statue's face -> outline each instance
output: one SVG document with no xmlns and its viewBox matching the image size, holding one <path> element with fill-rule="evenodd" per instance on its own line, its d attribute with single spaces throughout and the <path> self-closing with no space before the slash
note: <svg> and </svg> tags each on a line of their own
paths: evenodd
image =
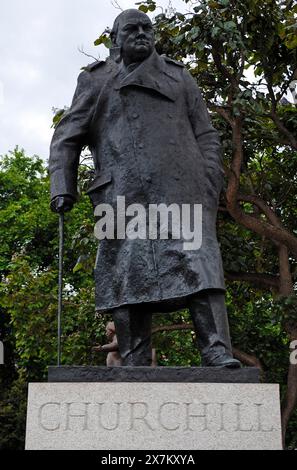
<svg viewBox="0 0 297 470">
<path fill-rule="evenodd" d="M 106 326 L 106 336 L 109 341 L 111 341 L 113 338 L 115 334 L 115 330 L 114 323 L 112 322 L 108 322 Z"/>
<path fill-rule="evenodd" d="M 122 58 L 126 64 L 143 61 L 150 56 L 154 49 L 154 35 L 152 23 L 147 15 L 137 11 L 123 16 L 123 17 L 120 21 L 116 42 L 121 49 Z"/>
</svg>

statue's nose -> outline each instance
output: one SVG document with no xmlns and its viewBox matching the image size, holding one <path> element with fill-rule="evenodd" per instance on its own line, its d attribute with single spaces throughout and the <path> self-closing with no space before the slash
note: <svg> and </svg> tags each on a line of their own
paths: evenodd
<svg viewBox="0 0 297 470">
<path fill-rule="evenodd" d="M 142 26 L 140 25 L 138 28 L 137 35 L 138 33 L 138 37 L 139 36 L 145 35 L 145 32 Z"/>
</svg>

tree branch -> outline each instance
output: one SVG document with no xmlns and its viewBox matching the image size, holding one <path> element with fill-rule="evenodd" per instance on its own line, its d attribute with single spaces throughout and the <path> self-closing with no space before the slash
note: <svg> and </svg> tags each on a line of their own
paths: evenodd
<svg viewBox="0 0 297 470">
<path fill-rule="evenodd" d="M 283 443 L 284 448 L 285 446 L 285 437 L 288 424 L 291 416 L 295 409 L 297 402 L 297 364 L 290 364 L 289 367 L 287 379 L 287 387 L 286 394 L 282 402 L 281 411 L 282 425 Z M 296 338 L 297 340 L 297 335 Z"/>
<path fill-rule="evenodd" d="M 230 113 L 222 106 L 212 105 L 214 104 L 209 103 L 208 106 L 209 109 L 215 112 L 216 112 L 220 115 L 229 123 L 232 128 L 234 127 L 234 121 L 231 117 Z"/>
<path fill-rule="evenodd" d="M 297 67 L 291 74 L 291 76 L 285 82 L 281 88 L 279 94 L 278 92 L 276 98 L 278 102 L 282 97 L 285 92 L 288 88 L 291 82 L 294 78 L 297 78 Z"/>
<path fill-rule="evenodd" d="M 152 334 L 159 332 L 166 331 L 186 330 L 190 330 L 190 329 L 194 330 L 193 324 L 191 323 L 185 323 L 183 324 L 164 325 L 163 325 L 155 327 L 152 330 Z"/>
<path fill-rule="evenodd" d="M 120 10 L 120 11 L 124 11 L 122 7 L 120 5 L 118 0 L 111 0 L 111 3 L 114 8 Z"/>
<path fill-rule="evenodd" d="M 226 194 L 226 206 L 231 216 L 239 223 L 252 231 L 273 241 L 286 245 L 295 257 L 297 257 L 297 238 L 281 226 L 280 222 L 274 213 L 265 202 L 255 196 L 239 196 L 238 194 L 243 156 L 243 147 L 242 124 L 241 118 L 237 117 L 235 123 L 233 130 L 233 157 Z M 245 213 L 240 206 L 238 201 L 239 199 L 251 202 L 261 208 L 267 217 L 270 223 L 260 220 L 255 217 Z"/>
<path fill-rule="evenodd" d="M 251 283 L 264 288 L 269 288 L 273 289 L 277 291 L 279 290 L 279 285 L 280 281 L 278 276 L 262 273 L 248 273 L 234 272 L 225 272 L 225 276 L 227 280 L 234 281 L 241 281 Z"/>
<path fill-rule="evenodd" d="M 238 84 L 235 77 L 232 74 L 225 65 L 223 65 L 221 57 L 217 50 L 218 45 L 214 44 L 212 46 L 212 54 L 214 62 L 218 70 L 224 77 L 228 79 L 233 87 L 236 87 Z"/>
<path fill-rule="evenodd" d="M 232 348 L 232 351 L 235 358 L 241 361 L 244 365 L 252 367 L 256 367 L 260 369 L 261 373 L 263 373 L 263 367 L 259 359 L 255 356 L 242 351 L 236 348 Z M 184 324 L 166 325 L 160 326 L 153 328 L 152 332 L 154 333 L 163 331 L 186 330 L 194 330 L 193 324 L 189 323 Z"/>
<path fill-rule="evenodd" d="M 256 367 L 260 369 L 261 375 L 265 374 L 264 373 L 263 367 L 260 361 L 256 356 L 249 354 L 246 353 L 234 347 L 232 349 L 233 355 L 234 357 L 247 366 L 252 367 Z"/>
<path fill-rule="evenodd" d="M 275 96 L 271 80 L 271 76 L 270 75 L 266 73 L 265 76 L 266 81 L 268 90 L 272 105 L 271 111 L 269 115 L 275 124 L 277 128 L 281 133 L 285 135 L 293 148 L 297 150 L 297 141 L 293 134 L 287 129 L 281 120 L 277 115 L 276 111 L 277 107 L 277 99 Z"/>
<path fill-rule="evenodd" d="M 297 140 L 294 136 L 285 126 L 281 120 L 277 115 L 275 110 L 271 110 L 270 116 L 275 124 L 278 130 L 286 136 L 291 146 L 296 150 L 297 150 Z"/>
<path fill-rule="evenodd" d="M 279 245 L 279 266 L 280 278 L 279 295 L 285 297 L 290 296 L 294 294 L 294 289 L 291 272 L 290 271 L 290 267 L 288 251 L 287 247 L 284 245 Z"/>
<path fill-rule="evenodd" d="M 258 207 L 267 218 L 271 224 L 278 227 L 282 227 L 282 225 L 279 219 L 274 212 L 263 199 L 255 195 L 246 195 L 239 193 L 238 196 L 238 200 L 242 201 L 243 202 L 249 202 L 253 204 Z"/>
<path fill-rule="evenodd" d="M 96 61 L 98 61 L 98 58 L 97 58 L 92 55 L 87 53 L 83 50 L 83 46 L 79 47 L 78 46 L 78 51 L 87 57 L 94 59 Z"/>
</svg>

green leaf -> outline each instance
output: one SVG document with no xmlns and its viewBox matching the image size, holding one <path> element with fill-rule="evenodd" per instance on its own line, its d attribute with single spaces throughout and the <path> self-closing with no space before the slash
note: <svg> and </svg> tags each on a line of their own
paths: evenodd
<svg viewBox="0 0 297 470">
<path fill-rule="evenodd" d="M 226 21 L 228 22 L 224 22 L 223 26 L 226 31 L 230 31 L 229 32 L 237 29 L 237 26 L 235 22 L 233 21 Z"/>
<path fill-rule="evenodd" d="M 73 269 L 73 273 L 75 273 L 83 269 L 84 265 L 83 267 L 83 263 L 79 262 L 77 262 Z"/>
<path fill-rule="evenodd" d="M 138 8 L 139 10 L 145 13 L 147 13 L 149 11 L 149 7 L 145 5 L 140 5 Z"/>
</svg>

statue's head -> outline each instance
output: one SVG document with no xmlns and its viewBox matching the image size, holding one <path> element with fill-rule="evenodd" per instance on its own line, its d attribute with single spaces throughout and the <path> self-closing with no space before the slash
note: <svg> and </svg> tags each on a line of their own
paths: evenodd
<svg viewBox="0 0 297 470">
<path fill-rule="evenodd" d="M 109 342 L 110 341 L 113 339 L 113 338 L 115 334 L 115 326 L 113 321 L 109 321 L 106 325 L 106 336 Z"/>
<path fill-rule="evenodd" d="M 115 20 L 111 33 L 111 37 L 114 47 L 118 47 L 120 50 L 121 57 L 126 65 L 130 63 L 141 62 L 150 56 L 155 47 L 154 34 L 152 23 L 149 17 L 144 13 L 135 9 L 129 9 L 122 12 Z"/>
</svg>

